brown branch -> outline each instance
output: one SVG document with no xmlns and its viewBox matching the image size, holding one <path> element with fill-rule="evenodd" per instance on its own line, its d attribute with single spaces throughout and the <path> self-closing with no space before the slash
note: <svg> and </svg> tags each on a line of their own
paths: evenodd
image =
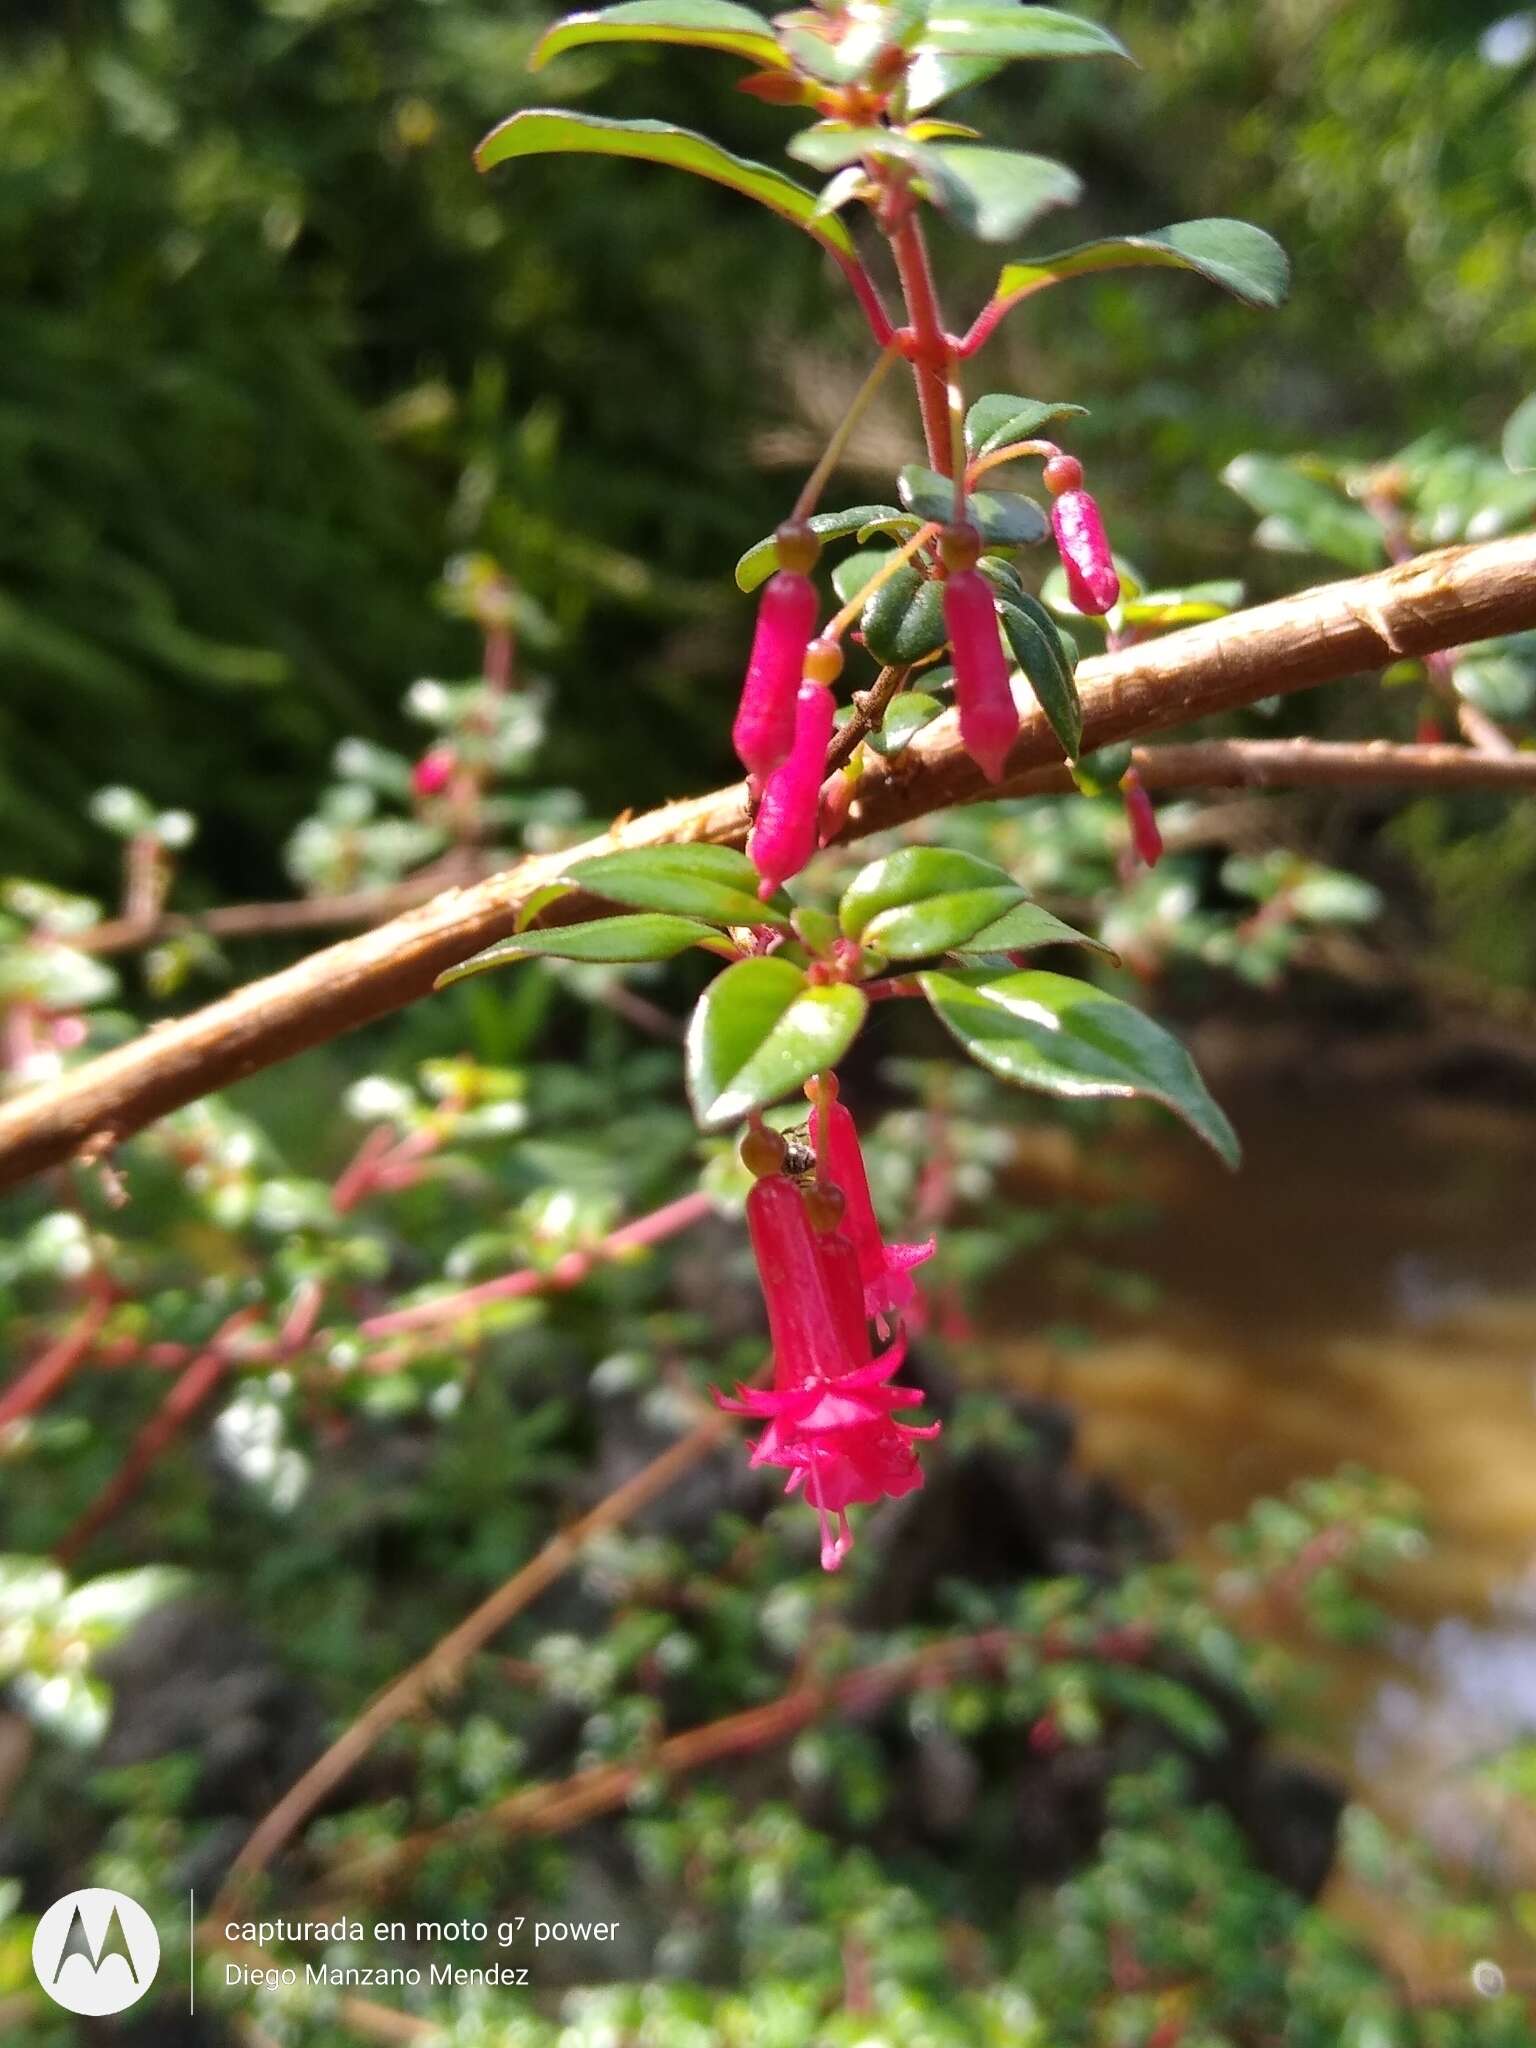
<svg viewBox="0 0 1536 2048">
<path fill-rule="evenodd" d="M 0 1106 L 0 1186 L 12 1184 L 81 1150 L 119 1141 L 174 1108 L 425 996 L 440 972 L 514 929 L 520 905 L 581 858 L 618 848 L 696 842 L 741 845 L 747 829 L 745 791 L 738 785 L 649 812 L 576 849 L 523 861 L 507 873 L 441 895 L 384 926 L 329 948 Z M 1536 535 L 1523 535 L 1434 553 L 1370 576 L 1327 586 L 1081 664 L 1079 679 L 1087 750 L 1382 666 L 1397 658 L 1536 626 Z M 845 836 L 857 837 L 942 808 L 994 794 L 961 747 L 952 712 L 935 721 L 896 759 L 873 761 L 861 779 Z M 1060 762 L 1060 749 L 1041 713 L 1025 717 L 1002 792 L 1026 785 L 1030 772 Z"/>
<path fill-rule="evenodd" d="M 712 1410 L 685 1434 L 566 1529 L 557 1534 L 414 1665 L 388 1684 L 263 1818 L 239 1852 L 209 1913 L 214 1923 L 226 1918 L 250 1884 L 396 1723 L 456 1686 L 467 1664 L 500 1630 L 562 1575 L 594 1537 L 619 1525 L 659 1496 L 721 1439 L 731 1419 Z"/>
<path fill-rule="evenodd" d="M 1220 740 L 1133 748 L 1131 758 L 1146 789 L 1159 792 L 1226 788 L 1470 790 L 1536 791 L 1536 751 L 1499 754 L 1451 744 L 1395 744 L 1388 742 L 1323 742 L 1304 739 L 1278 740 Z M 1015 794 L 1040 794 L 1070 791 L 1074 786 L 1069 772 L 1063 767 L 1038 771 L 1018 781 Z"/>
</svg>

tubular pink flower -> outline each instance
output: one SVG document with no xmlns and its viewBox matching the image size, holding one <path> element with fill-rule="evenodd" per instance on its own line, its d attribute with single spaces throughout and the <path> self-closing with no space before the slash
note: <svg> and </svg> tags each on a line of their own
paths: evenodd
<svg viewBox="0 0 1536 2048">
<path fill-rule="evenodd" d="M 945 621 L 953 657 L 960 730 L 965 748 L 991 782 L 999 781 L 1019 727 L 1018 711 L 1013 697 L 990 585 L 977 568 L 955 568 L 945 580 L 943 598 Z"/>
<path fill-rule="evenodd" d="M 748 774 L 761 779 L 771 774 L 790 755 L 796 731 L 796 694 L 801 678 L 805 653 L 816 626 L 818 603 L 815 587 L 806 574 L 782 568 L 765 585 L 759 606 L 755 633 L 732 735 L 734 747 Z"/>
<path fill-rule="evenodd" d="M 794 742 L 788 756 L 766 780 L 748 846 L 748 854 L 763 879 L 758 893 L 766 902 L 786 880 L 801 872 L 816 850 L 820 799 L 827 751 L 834 730 L 835 708 L 831 690 L 819 683 L 804 680 L 794 696 Z"/>
<path fill-rule="evenodd" d="M 1142 782 L 1137 769 L 1133 766 L 1126 770 L 1120 785 L 1134 850 L 1148 868 L 1155 867 L 1164 849 L 1152 801 Z"/>
<path fill-rule="evenodd" d="M 1073 604 L 1084 614 L 1098 616 L 1110 611 L 1119 599 L 1120 586 L 1098 505 L 1086 489 L 1067 489 L 1052 500 L 1051 521 Z"/>
<path fill-rule="evenodd" d="M 747 1199 L 748 1225 L 766 1301 L 773 1344 L 773 1385 L 768 1389 L 737 1387 L 734 1396 L 714 1395 L 722 1410 L 761 1419 L 766 1426 L 752 1447 L 752 1466 L 776 1465 L 788 1471 L 785 1492 L 802 1491 L 820 1518 L 822 1566 L 836 1570 L 851 1546 L 847 1507 L 905 1494 L 923 1482 L 914 1443 L 938 1433 L 939 1425 L 898 1424 L 893 1411 L 920 1406 L 921 1391 L 890 1384 L 905 1358 L 904 1338 L 872 1358 L 856 1249 L 841 1229 L 819 1234 L 813 1227 L 805 1199 L 794 1181 L 776 1171 L 758 1178 Z"/>
<path fill-rule="evenodd" d="M 817 1142 L 819 1172 L 842 1192 L 845 1204 L 843 1226 L 855 1250 L 863 1289 L 866 1314 L 882 1326 L 906 1309 L 916 1296 L 910 1270 L 934 1255 L 934 1239 L 918 1244 L 886 1244 L 872 1202 L 866 1170 L 854 1120 L 840 1100 L 818 1105 L 813 1121 Z"/>
</svg>

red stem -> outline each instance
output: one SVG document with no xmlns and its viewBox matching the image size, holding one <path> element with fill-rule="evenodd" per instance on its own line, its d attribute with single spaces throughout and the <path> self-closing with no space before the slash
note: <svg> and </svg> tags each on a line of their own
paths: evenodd
<svg viewBox="0 0 1536 2048">
<path fill-rule="evenodd" d="M 911 327 L 911 359 L 930 466 L 946 477 L 953 474 L 948 387 L 953 348 L 944 330 L 925 241 L 915 212 L 909 212 L 891 235 L 892 248 Z"/>
<path fill-rule="evenodd" d="M 844 273 L 864 313 L 874 339 L 881 349 L 888 347 L 894 336 L 894 329 L 872 278 L 857 257 L 833 249 L 832 254 Z"/>
<path fill-rule="evenodd" d="M 102 1287 L 84 1309 L 75 1323 L 12 1382 L 0 1398 L 0 1430 L 45 1406 L 60 1391 L 85 1358 L 111 1307 L 110 1293 Z"/>
</svg>

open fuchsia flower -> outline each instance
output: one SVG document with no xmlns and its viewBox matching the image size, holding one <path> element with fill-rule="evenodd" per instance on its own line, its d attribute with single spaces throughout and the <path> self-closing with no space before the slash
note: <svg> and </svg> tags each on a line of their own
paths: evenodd
<svg viewBox="0 0 1536 2048">
<path fill-rule="evenodd" d="M 841 651 L 832 643 L 816 642 L 805 653 L 805 673 L 794 700 L 794 736 L 789 756 L 771 773 L 763 787 L 747 851 L 762 879 L 759 893 L 764 900 L 805 867 L 817 849 L 821 790 L 827 752 L 835 725 L 835 703 L 830 685 L 841 668 Z"/>
<path fill-rule="evenodd" d="M 1051 522 L 1073 605 L 1085 615 L 1098 616 L 1110 611 L 1120 598 L 1120 585 L 1099 508 L 1091 495 L 1082 486 L 1082 466 L 1071 456 L 1058 455 L 1045 464 L 1044 481 L 1053 495 Z"/>
<path fill-rule="evenodd" d="M 735 750 L 749 776 L 762 779 L 778 768 L 792 751 L 796 727 L 796 700 L 808 644 L 817 624 L 818 598 L 806 569 L 814 563 L 818 543 L 805 531 L 809 546 L 797 545 L 797 529 L 786 528 L 777 548 L 781 565 L 765 586 L 759 604 L 755 633 L 732 735 Z"/>
<path fill-rule="evenodd" d="M 758 1126 L 743 1144 L 743 1156 L 757 1177 L 747 1200 L 748 1226 L 766 1302 L 773 1349 L 773 1383 L 769 1389 L 738 1388 L 734 1397 L 715 1394 L 722 1409 L 763 1419 L 767 1426 L 752 1448 L 752 1465 L 776 1465 L 789 1471 L 785 1492 L 801 1491 L 819 1516 L 822 1567 L 835 1571 L 852 1548 L 847 1508 L 907 1493 L 923 1483 L 914 1443 L 938 1433 L 940 1425 L 902 1424 L 893 1412 L 921 1405 L 921 1391 L 889 1384 L 905 1358 L 905 1339 L 900 1337 L 877 1359 L 872 1354 L 858 1251 L 841 1224 L 849 1206 L 835 1184 L 819 1181 L 806 1193 L 784 1170 L 787 1149 L 779 1136 Z"/>
<path fill-rule="evenodd" d="M 957 527 L 946 530 L 943 555 L 949 567 L 943 590 L 944 617 L 952 654 L 960 732 L 965 748 L 991 782 L 999 781 L 1019 728 L 1019 714 L 1012 692 L 1008 660 L 1003 649 L 991 586 L 975 566 L 979 544 L 973 528 Z"/>
</svg>

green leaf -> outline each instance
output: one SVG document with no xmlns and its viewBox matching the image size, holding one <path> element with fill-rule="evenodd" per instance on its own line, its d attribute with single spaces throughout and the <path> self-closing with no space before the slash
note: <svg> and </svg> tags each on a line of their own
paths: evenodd
<svg viewBox="0 0 1536 2048">
<path fill-rule="evenodd" d="M 834 566 L 831 575 L 834 590 L 841 603 L 849 603 L 861 592 L 870 580 L 889 560 L 891 550 L 884 548 L 865 548 L 845 557 Z"/>
<path fill-rule="evenodd" d="M 948 209 L 978 239 L 989 242 L 1008 241 L 1055 207 L 1074 204 L 1082 192 L 1081 180 L 1068 168 L 1044 157 L 961 142 L 927 146 L 949 181 Z"/>
<path fill-rule="evenodd" d="M 713 925 L 662 913 L 643 914 L 605 918 L 546 930 L 528 931 L 505 939 L 440 975 L 433 986 L 441 989 L 475 974 L 530 957 L 548 957 L 583 962 L 624 963 L 666 960 L 701 942 L 718 942 L 718 935 Z"/>
<path fill-rule="evenodd" d="M 1026 892 L 1004 869 L 961 850 L 911 845 L 865 866 L 847 886 L 839 907 L 839 923 L 845 935 L 896 959 L 914 958 L 946 951 L 997 920 L 1026 898 Z"/>
<path fill-rule="evenodd" d="M 959 0 L 938 0 L 914 44 L 915 49 L 982 59 L 1055 59 L 1082 56 L 1113 56 L 1130 60 L 1125 46 L 1101 24 L 1042 6 L 965 5 Z"/>
<path fill-rule="evenodd" d="M 904 691 L 895 698 L 888 708 L 879 732 L 870 734 L 867 742 L 876 753 L 888 758 L 898 756 L 920 731 L 942 713 L 944 707 L 939 700 L 921 691 Z"/>
<path fill-rule="evenodd" d="M 1045 716 L 1068 758 L 1076 758 L 1082 743 L 1082 711 L 1072 670 L 1058 629 L 1038 601 L 1028 596 L 1004 601 L 1000 608 L 1004 635 Z"/>
<path fill-rule="evenodd" d="M 1037 544 L 1049 533 L 1049 518 L 1035 501 L 1020 493 L 981 491 L 966 496 L 966 515 L 987 545 L 1005 547 Z M 910 464 L 901 470 L 897 484 L 904 504 L 921 520 L 947 523 L 954 517 L 955 489 L 953 481 L 922 465 Z"/>
<path fill-rule="evenodd" d="M 777 958 L 759 958 L 736 962 L 717 977 L 696 1006 L 688 1029 L 685 1051 L 687 1086 L 697 1121 L 706 1130 L 730 1125 L 792 1092 L 814 1074 L 838 1063 L 855 1037 L 867 1012 L 867 998 L 849 984 L 812 985 L 801 968 Z"/>
<path fill-rule="evenodd" d="M 1503 433 L 1501 447 L 1505 462 L 1511 470 L 1524 471 L 1536 469 L 1536 392 L 1525 399 L 1507 421 Z"/>
<path fill-rule="evenodd" d="M 1495 720 L 1519 719 L 1529 712 L 1536 701 L 1536 663 L 1513 655 L 1494 652 L 1484 648 L 1457 662 L 1452 675 L 1457 694 Z"/>
<path fill-rule="evenodd" d="M 919 49 L 912 54 L 906 76 L 906 97 L 909 114 L 919 114 L 954 93 L 986 81 L 1003 68 L 1005 60 L 943 54 L 932 49 Z"/>
<path fill-rule="evenodd" d="M 526 109 L 510 117 L 487 135 L 476 152 L 476 164 L 483 171 L 515 158 L 548 153 L 573 152 L 640 159 L 678 168 L 722 184 L 755 200 L 805 229 L 828 247 L 844 255 L 852 254 L 853 244 L 846 228 L 835 216 L 816 217 L 816 195 L 771 168 L 736 156 L 709 139 L 667 123 L 650 120 L 624 121 L 560 110 Z"/>
<path fill-rule="evenodd" d="M 965 443 L 968 455 L 975 459 L 1017 442 L 1037 437 L 1041 428 L 1055 419 L 1071 416 L 1086 416 L 1087 408 L 1066 402 L 1033 400 L 1008 394 L 989 394 L 979 399 L 970 407 L 965 420 Z"/>
<path fill-rule="evenodd" d="M 1025 900 L 1006 912 L 993 923 L 975 932 L 966 940 L 949 949 L 964 954 L 998 953 L 1009 954 L 1057 945 L 1079 945 L 1098 951 L 1113 959 L 1117 956 L 1099 941 L 1069 925 L 1035 902 Z"/>
<path fill-rule="evenodd" d="M 814 514 L 808 523 L 820 539 L 839 538 L 855 532 L 862 539 L 866 533 L 883 530 L 888 522 L 898 522 L 911 528 L 912 523 L 897 506 L 867 505 L 836 512 Z M 736 565 L 735 576 L 738 587 L 745 593 L 757 589 L 776 569 L 776 543 L 773 535 L 769 535 L 747 550 Z"/>
<path fill-rule="evenodd" d="M 758 873 L 744 854 L 727 847 L 700 844 L 623 850 L 582 861 L 568 870 L 560 880 L 633 909 L 668 913 L 721 926 L 769 924 L 787 929 L 789 918 L 785 898 L 766 904 L 757 897 Z"/>
<path fill-rule="evenodd" d="M 1290 552 L 1318 553 L 1361 572 L 1379 567 L 1386 557 L 1382 534 L 1375 520 L 1362 508 L 1347 501 L 1328 484 L 1305 474 L 1287 462 L 1253 452 L 1237 456 L 1222 472 L 1222 480 L 1263 517 L 1254 537 L 1264 547 Z"/>
<path fill-rule="evenodd" d="M 788 61 L 761 15 L 730 0 L 625 0 L 622 4 L 595 11 L 575 14 L 555 23 L 540 40 L 528 61 L 534 71 L 569 49 L 593 44 L 635 42 L 701 46 L 740 56 L 762 67 L 788 69 Z"/>
<path fill-rule="evenodd" d="M 1191 585 L 1181 589 L 1141 593 L 1123 599 L 1118 609 L 1123 624 L 1145 628 L 1163 628 L 1205 622 L 1227 616 L 1243 602 L 1243 584 L 1233 579 Z"/>
<path fill-rule="evenodd" d="M 1269 235 L 1245 222 L 1227 219 L 1203 219 L 1180 223 L 1146 235 L 1110 239 L 1083 245 L 1052 255 L 1018 261 L 1003 268 L 993 298 L 1011 305 L 1034 292 L 1073 277 L 1128 267 L 1162 267 L 1194 271 L 1253 306 L 1271 309 L 1283 302 L 1289 284 L 1289 267 L 1283 251 Z"/>
<path fill-rule="evenodd" d="M 941 582 L 923 577 L 909 565 L 904 565 L 874 592 L 862 611 L 860 626 L 868 651 L 883 664 L 907 666 L 938 650 L 946 639 Z"/>
<path fill-rule="evenodd" d="M 1004 1080 L 1058 1097 L 1148 1097 L 1178 1114 L 1231 1167 L 1239 1162 L 1239 1146 L 1229 1121 L 1209 1094 L 1186 1050 L 1176 1039 L 1136 1009 L 1082 981 L 1035 969 L 998 976 L 988 970 L 955 971 L 929 970 L 918 980 L 937 1016 L 970 1056 Z"/>
</svg>

